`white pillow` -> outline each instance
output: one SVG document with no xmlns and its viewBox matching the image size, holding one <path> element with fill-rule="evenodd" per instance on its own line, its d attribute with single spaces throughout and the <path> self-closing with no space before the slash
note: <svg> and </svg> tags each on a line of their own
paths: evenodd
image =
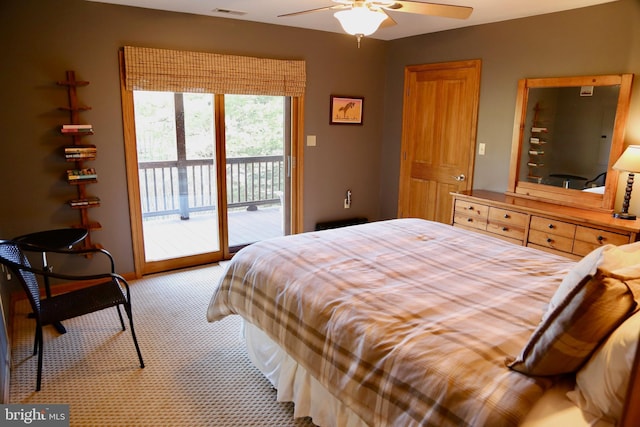
<svg viewBox="0 0 640 427">
<path fill-rule="evenodd" d="M 568 398 L 592 418 L 590 422 L 600 420 L 617 423 L 621 417 L 632 367 L 640 333 L 640 312 L 636 312 L 614 331 L 604 343 L 596 351 L 587 363 L 576 375 L 576 386 L 574 390 L 567 393 Z"/>
<path fill-rule="evenodd" d="M 608 244 L 600 247 L 594 250 L 584 257 L 567 273 L 550 301 L 545 317 L 566 299 L 568 295 L 575 287 L 579 283 L 587 276 L 593 276 L 598 268 L 603 270 L 625 278 L 632 278 L 637 277 L 637 271 L 640 267 L 640 242 L 633 243 L 619 246 Z"/>
</svg>

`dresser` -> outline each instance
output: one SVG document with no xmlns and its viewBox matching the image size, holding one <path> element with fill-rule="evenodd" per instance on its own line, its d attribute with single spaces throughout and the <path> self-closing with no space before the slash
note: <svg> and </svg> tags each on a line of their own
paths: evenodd
<svg viewBox="0 0 640 427">
<path fill-rule="evenodd" d="M 453 226 L 498 237 L 518 245 L 532 247 L 575 259 L 579 259 L 598 247 L 607 244 L 620 245 L 637 241 L 640 230 L 640 220 L 631 221 L 613 218 L 610 213 L 582 209 L 510 196 L 501 193 L 482 190 L 473 190 L 466 192 L 452 193 L 453 205 L 451 222 Z"/>
</svg>

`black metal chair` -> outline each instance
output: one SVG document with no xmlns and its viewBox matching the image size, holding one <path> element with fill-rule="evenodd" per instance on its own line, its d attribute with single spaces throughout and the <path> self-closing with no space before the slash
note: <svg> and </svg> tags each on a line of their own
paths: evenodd
<svg viewBox="0 0 640 427">
<path fill-rule="evenodd" d="M 28 296 L 36 323 L 36 327 L 33 354 L 38 356 L 38 366 L 36 391 L 40 391 L 41 385 L 43 353 L 43 326 L 51 324 L 111 307 L 116 306 L 123 332 L 126 328 L 120 309 L 121 304 L 124 308 L 129 319 L 131 333 L 140 363 L 140 367 L 144 369 L 144 363 L 134 330 L 131 307 L 129 285 L 123 277 L 115 273 L 115 266 L 113 258 L 109 252 L 103 249 L 59 250 L 55 250 L 25 245 L 12 241 L 0 241 L 0 263 L 5 265 L 18 279 Z M 108 257 L 111 267 L 111 272 L 93 275 L 75 275 L 54 273 L 50 271 L 33 268 L 22 249 L 32 251 L 46 251 L 52 253 L 75 255 L 79 254 L 104 255 Z M 38 277 L 55 278 L 67 281 L 87 281 L 92 284 L 73 291 L 62 293 L 46 298 L 41 298 L 41 292 Z"/>
<path fill-rule="evenodd" d="M 605 185 L 607 172 L 604 172 L 599 174 L 594 178 L 590 180 L 588 180 L 584 183 L 584 187 L 585 189 L 600 185 L 603 186 Z"/>
</svg>

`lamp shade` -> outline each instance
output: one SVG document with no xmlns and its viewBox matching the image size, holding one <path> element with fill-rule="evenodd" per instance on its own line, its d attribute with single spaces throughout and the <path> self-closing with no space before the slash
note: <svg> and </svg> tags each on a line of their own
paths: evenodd
<svg viewBox="0 0 640 427">
<path fill-rule="evenodd" d="M 381 12 L 368 9 L 368 7 L 358 7 L 354 6 L 352 9 L 336 12 L 334 15 L 344 29 L 344 31 L 352 35 L 356 35 L 367 36 L 375 32 L 383 21 L 387 18 L 387 15 Z"/>
<path fill-rule="evenodd" d="M 635 173 L 640 173 L 640 145 L 629 145 L 623 153 L 618 159 L 613 166 L 613 169 L 623 171 Z"/>
</svg>

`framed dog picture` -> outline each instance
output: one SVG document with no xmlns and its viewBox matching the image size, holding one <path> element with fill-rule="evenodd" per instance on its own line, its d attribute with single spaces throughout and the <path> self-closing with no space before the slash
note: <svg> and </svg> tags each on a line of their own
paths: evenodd
<svg viewBox="0 0 640 427">
<path fill-rule="evenodd" d="M 363 125 L 363 111 L 364 99 L 363 97 L 330 95 L 330 124 L 340 124 Z"/>
</svg>

